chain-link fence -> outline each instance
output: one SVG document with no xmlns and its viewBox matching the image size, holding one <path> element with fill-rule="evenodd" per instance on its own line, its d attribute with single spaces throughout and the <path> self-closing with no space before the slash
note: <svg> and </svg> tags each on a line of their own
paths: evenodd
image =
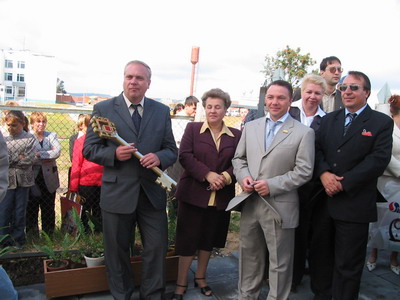
<svg viewBox="0 0 400 300">
<path fill-rule="evenodd" d="M 61 240 L 66 228 L 61 226 L 68 223 L 66 211 L 62 204 L 68 190 L 76 190 L 87 200 L 83 204 L 82 221 L 87 226 L 87 215 L 85 211 L 90 212 L 89 217 L 96 226 L 97 230 L 101 231 L 101 221 L 99 201 L 102 167 L 90 162 L 83 162 L 82 152 L 83 142 L 81 136 L 88 118 L 84 117 L 91 114 L 91 109 L 83 109 L 11 106 L 0 106 L 2 113 L 1 131 L 6 140 L 9 154 L 10 172 L 10 184 L 15 184 L 7 192 L 6 198 L 0 205 L 0 234 L 9 235 L 3 242 L 2 247 L 13 246 L 13 251 L 0 258 L 0 263 L 8 273 L 16 286 L 35 283 L 43 281 L 43 268 L 40 257 L 45 255 L 36 250 L 35 245 L 40 245 L 45 242 L 38 232 L 42 230 L 49 234 L 56 243 Z M 187 123 L 193 121 L 189 117 L 172 117 L 173 132 L 179 148 L 180 141 Z M 243 116 L 236 114 L 232 116 L 225 116 L 225 125 L 241 129 Z M 6 113 L 11 110 L 16 113 L 9 113 L 5 120 Z M 179 170 L 174 176 L 179 176 Z"/>
</svg>

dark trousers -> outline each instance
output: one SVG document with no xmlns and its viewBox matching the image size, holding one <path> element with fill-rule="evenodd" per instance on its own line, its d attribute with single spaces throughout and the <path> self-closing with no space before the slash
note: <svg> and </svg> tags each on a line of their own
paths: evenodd
<svg viewBox="0 0 400 300">
<path fill-rule="evenodd" d="M 87 213 L 89 213 L 94 219 L 97 223 L 101 224 L 101 215 L 100 202 L 100 198 L 101 186 L 89 186 L 79 185 L 79 192 L 80 196 L 84 197 L 85 201 L 83 204 L 83 209 L 81 219 L 86 231 L 89 230 Z"/>
<path fill-rule="evenodd" d="M 26 240 L 25 232 L 26 216 L 26 205 L 27 207 L 29 188 L 27 187 L 18 187 L 15 189 L 8 189 L 4 199 L 0 204 L 0 235 L 4 235 L 9 234 L 11 237 L 3 241 L 3 245 L 14 245 L 21 246 L 25 244 Z"/>
<path fill-rule="evenodd" d="M 311 287 L 316 299 L 358 300 L 361 277 L 365 260 L 369 223 L 356 223 L 332 219 L 329 215 L 326 196 L 318 200 L 318 208 L 312 219 L 313 233 L 309 257 L 310 267 Z"/>
<path fill-rule="evenodd" d="M 41 169 L 38 175 L 35 180 L 35 183 L 40 191 L 40 195 L 36 195 L 30 194 L 27 209 L 27 219 L 26 226 L 27 232 L 31 232 L 36 233 L 39 231 L 38 220 L 39 208 L 41 211 L 41 218 L 42 228 L 46 233 L 51 234 L 54 232 L 55 224 L 55 198 L 56 194 L 55 192 L 51 193 L 48 190 L 43 177 Z"/>
<path fill-rule="evenodd" d="M 133 277 L 130 262 L 130 255 L 129 248 L 133 236 L 134 239 L 134 230 L 136 223 L 139 228 L 143 245 L 140 296 L 141 300 L 165 300 L 165 258 L 167 250 L 167 218 L 165 209 L 157 210 L 154 208 L 142 190 L 141 191 L 136 210 L 130 214 L 121 214 L 113 213 L 102 210 L 105 253 L 108 281 L 111 293 L 116 300 L 130 300 L 134 290 Z"/>
<path fill-rule="evenodd" d="M 300 284 L 304 275 L 305 271 L 305 267 L 308 257 L 310 242 L 312 234 L 311 222 L 312 216 L 314 212 L 316 202 L 315 199 L 319 192 L 321 188 L 316 182 L 312 181 L 304 185 L 298 189 L 299 201 L 299 225 L 295 231 L 295 244 L 293 268 L 293 275 L 292 282 L 295 286 Z"/>
</svg>

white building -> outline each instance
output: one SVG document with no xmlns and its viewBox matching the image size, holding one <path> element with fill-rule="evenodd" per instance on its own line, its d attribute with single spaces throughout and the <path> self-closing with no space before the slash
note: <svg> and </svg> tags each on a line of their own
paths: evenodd
<svg viewBox="0 0 400 300">
<path fill-rule="evenodd" d="M 8 100 L 14 100 L 22 104 L 29 102 L 55 103 L 57 79 L 56 64 L 55 57 L 51 56 L 34 53 L 28 50 L 11 50 L 0 49 L 0 104 Z"/>
</svg>

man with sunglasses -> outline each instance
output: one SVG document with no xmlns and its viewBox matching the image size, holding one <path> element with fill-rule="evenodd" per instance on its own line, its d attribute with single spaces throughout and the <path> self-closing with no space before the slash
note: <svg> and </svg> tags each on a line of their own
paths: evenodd
<svg viewBox="0 0 400 300">
<path fill-rule="evenodd" d="M 348 300 L 358 299 L 361 277 L 366 254 L 369 222 L 377 221 L 376 198 L 377 178 L 382 175 L 391 157 L 393 121 L 387 116 L 370 108 L 367 102 L 371 89 L 369 78 L 363 72 L 351 71 L 345 79 L 338 87 L 341 92 L 343 104 L 345 108 L 328 114 L 322 118 L 319 130 L 316 133 L 316 153 L 314 175 L 321 180 L 322 186 L 316 200 L 317 205 L 312 222 L 313 233 L 309 258 L 310 266 L 311 287 L 315 295 L 314 299 L 333 299 Z"/>
<path fill-rule="evenodd" d="M 343 108 L 343 105 L 341 99 L 341 93 L 335 88 L 340 80 L 343 70 L 341 65 L 341 61 L 336 56 L 330 56 L 323 59 L 320 64 L 320 74 L 325 80 L 327 84 L 327 88 L 323 97 L 321 104 L 321 108 L 327 113 Z"/>
</svg>

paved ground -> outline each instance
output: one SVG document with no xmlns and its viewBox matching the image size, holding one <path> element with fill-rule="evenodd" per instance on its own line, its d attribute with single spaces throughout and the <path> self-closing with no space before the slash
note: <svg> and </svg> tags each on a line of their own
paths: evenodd
<svg viewBox="0 0 400 300">
<path fill-rule="evenodd" d="M 211 259 L 208 270 L 208 282 L 214 292 L 213 297 L 206 297 L 199 293 L 199 289 L 194 288 L 193 283 L 193 273 L 196 268 L 196 262 L 193 263 L 189 278 L 189 287 L 187 292 L 184 297 L 185 300 L 212 300 L 216 299 L 223 300 L 237 299 L 238 261 L 237 253 L 231 256 Z M 389 300 L 400 299 L 400 277 L 391 272 L 389 266 L 389 253 L 386 251 L 380 251 L 377 267 L 373 272 L 369 272 L 365 267 L 362 279 L 361 290 L 359 299 L 365 300 L 369 299 L 374 300 Z M 44 283 L 18 288 L 19 300 L 47 300 L 44 291 Z M 312 299 L 312 294 L 309 288 L 309 277 L 305 276 L 304 280 L 298 288 L 297 293 L 290 293 L 290 300 L 299 300 Z M 113 299 L 109 293 L 94 293 L 90 294 L 57 298 L 60 300 L 111 300 Z M 173 282 L 167 284 L 167 300 L 171 297 L 175 287 Z M 268 292 L 267 286 L 264 286 L 260 299 L 265 299 Z M 139 300 L 138 295 L 136 292 L 134 300 Z"/>
</svg>

